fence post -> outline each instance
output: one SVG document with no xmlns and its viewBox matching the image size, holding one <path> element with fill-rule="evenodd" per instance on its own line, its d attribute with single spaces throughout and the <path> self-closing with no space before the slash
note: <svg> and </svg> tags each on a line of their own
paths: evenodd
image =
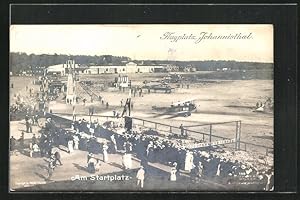
<svg viewBox="0 0 300 200">
<path fill-rule="evenodd" d="M 143 124 L 144 127 L 144 120 L 142 120 Z"/>
<path fill-rule="evenodd" d="M 268 156 L 268 148 L 266 148 L 266 156 Z"/>
<path fill-rule="evenodd" d="M 172 126 L 170 126 L 170 133 L 172 133 Z"/>
<path fill-rule="evenodd" d="M 155 128 L 157 131 L 157 123 L 155 123 Z"/>
<path fill-rule="evenodd" d="M 235 150 L 237 150 L 238 146 L 238 121 L 236 121 L 236 128 L 235 141 Z"/>
<path fill-rule="evenodd" d="M 239 130 L 238 143 L 238 148 L 240 151 L 240 147 L 241 133 L 241 121 L 239 121 Z"/>
<path fill-rule="evenodd" d="M 210 130 L 209 141 L 211 144 L 212 134 L 212 124 L 210 124 Z"/>
<path fill-rule="evenodd" d="M 205 133 L 202 133 L 203 137 L 203 143 L 205 138 L 204 134 Z"/>
</svg>

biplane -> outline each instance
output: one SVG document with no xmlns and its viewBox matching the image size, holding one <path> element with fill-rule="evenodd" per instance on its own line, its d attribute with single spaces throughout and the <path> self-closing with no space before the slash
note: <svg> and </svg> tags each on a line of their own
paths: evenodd
<svg viewBox="0 0 300 200">
<path fill-rule="evenodd" d="M 156 82 L 152 81 L 148 83 L 145 83 L 144 87 L 143 85 L 142 88 L 147 90 L 148 92 L 152 92 L 156 93 L 159 92 L 170 93 L 176 89 L 170 86 L 166 83 Z"/>
<path fill-rule="evenodd" d="M 183 80 L 183 77 L 181 75 L 177 74 L 170 74 L 168 75 L 163 78 L 163 82 L 170 83 L 178 83 Z"/>
<path fill-rule="evenodd" d="M 181 116 L 186 117 L 191 116 L 192 112 L 196 111 L 197 109 L 197 107 L 195 103 L 195 99 L 189 99 L 185 100 L 176 102 L 171 102 L 173 103 L 169 106 L 171 107 L 159 107 L 153 106 L 152 108 L 153 110 L 162 111 L 166 111 L 162 113 L 157 115 L 156 117 L 164 115 L 173 115 L 169 118 L 179 117 Z"/>
</svg>

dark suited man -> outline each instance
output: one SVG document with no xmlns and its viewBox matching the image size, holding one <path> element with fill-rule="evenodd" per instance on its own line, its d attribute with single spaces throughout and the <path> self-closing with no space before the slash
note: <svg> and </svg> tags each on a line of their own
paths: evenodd
<svg viewBox="0 0 300 200">
<path fill-rule="evenodd" d="M 59 152 L 57 150 L 54 155 L 55 157 L 55 165 L 56 165 L 58 161 L 60 165 L 63 165 L 61 161 L 61 156 Z"/>
</svg>

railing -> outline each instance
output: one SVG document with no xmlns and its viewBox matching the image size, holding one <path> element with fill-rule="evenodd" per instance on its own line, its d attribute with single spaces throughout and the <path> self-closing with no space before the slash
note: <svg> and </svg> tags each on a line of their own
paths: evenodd
<svg viewBox="0 0 300 200">
<path fill-rule="evenodd" d="M 213 123 L 203 124 L 197 125 L 185 126 L 185 132 L 189 136 L 195 139 L 200 139 L 204 141 L 207 141 L 212 142 L 213 138 L 225 140 L 226 139 L 232 139 L 234 138 L 230 138 L 216 135 L 212 134 L 213 126 L 216 125 L 232 123 L 236 123 L 236 129 L 235 138 L 236 142 L 234 143 L 234 147 L 231 147 L 236 150 L 252 151 L 256 151 L 259 149 L 264 149 L 265 154 L 268 155 L 269 153 L 273 153 L 274 148 L 262 145 L 246 142 L 240 140 L 241 130 L 241 121 L 230 121 L 228 122 Z M 158 131 L 161 131 L 167 134 L 180 134 L 182 130 L 178 127 L 161 123 L 133 117 L 133 124 L 145 127 L 154 129 Z M 203 131 L 199 131 L 187 129 L 188 128 L 195 127 L 198 126 L 208 126 L 209 128 L 208 133 Z M 225 145 L 229 146 L 231 145 L 227 144 Z M 257 151 L 260 153 L 263 151 Z"/>
<path fill-rule="evenodd" d="M 262 149 L 265 153 L 266 155 L 273 154 L 274 154 L 274 148 L 272 147 L 270 147 L 262 145 L 255 144 L 247 142 L 242 141 L 240 142 L 242 145 L 241 150 L 248 151 L 258 151 L 258 149 Z"/>
<path fill-rule="evenodd" d="M 137 125 L 143 126 L 148 128 L 152 128 L 156 130 L 165 132 L 173 134 L 181 134 L 181 129 L 178 127 L 161 123 L 133 117 L 132 116 L 133 122 Z M 186 127 L 192 127 L 190 126 L 185 126 L 184 130 L 187 135 L 190 135 L 194 133 L 198 135 L 201 134 L 203 141 L 207 135 L 209 138 L 210 143 L 211 142 L 213 137 L 215 138 L 224 139 L 231 139 L 233 138 L 229 138 L 215 135 L 212 134 L 212 125 L 219 124 L 217 123 L 213 123 L 211 124 L 196 125 L 199 126 L 205 126 L 210 125 L 210 133 L 201 132 L 193 130 L 187 129 Z M 141 123 L 136 123 L 134 122 L 141 121 Z M 229 122 L 223 122 L 226 123 L 231 123 Z M 236 122 L 240 122 L 238 121 L 233 121 Z M 165 127 L 164 129 L 161 127 Z M 196 137 L 195 139 L 197 139 Z M 152 125 L 149 125 L 150 124 Z"/>
<path fill-rule="evenodd" d="M 227 140 L 228 139 L 232 139 L 234 138 L 225 137 L 212 134 L 213 126 L 223 124 L 236 123 L 236 127 L 235 140 L 234 147 L 230 147 L 230 144 L 226 144 L 227 147 L 232 148 L 236 150 L 251 151 L 256 151 L 259 153 L 261 153 L 263 150 L 266 155 L 273 154 L 274 148 L 272 147 L 246 142 L 240 140 L 241 130 L 241 121 L 230 121 L 228 122 L 212 123 L 196 125 L 189 126 L 185 126 L 184 130 L 187 135 L 191 138 L 198 140 L 207 141 L 211 142 L 215 139 Z M 161 134 L 175 134 L 180 135 L 182 130 L 178 127 L 170 125 L 143 119 L 132 117 L 133 126 L 135 125 L 143 127 L 150 128 L 154 130 L 160 131 Z M 118 121 L 122 118 L 118 118 L 113 116 L 98 115 L 96 114 L 91 117 L 101 123 L 108 121 Z M 188 128 L 195 127 L 197 126 L 208 126 L 208 133 L 203 131 L 199 131 L 187 129 Z M 87 116 L 85 115 L 77 115 L 78 119 L 81 116 Z M 260 148 L 262 151 L 258 151 Z M 64 117 L 59 117 L 62 118 Z"/>
</svg>

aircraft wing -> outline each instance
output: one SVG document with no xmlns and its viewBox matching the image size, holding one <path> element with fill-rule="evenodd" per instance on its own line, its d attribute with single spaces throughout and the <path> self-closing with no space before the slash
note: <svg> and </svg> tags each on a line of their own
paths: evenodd
<svg viewBox="0 0 300 200">
<path fill-rule="evenodd" d="M 172 103 L 171 105 L 175 106 L 182 105 L 186 103 L 191 102 L 197 99 L 188 99 L 186 100 L 180 101 Z"/>
</svg>

